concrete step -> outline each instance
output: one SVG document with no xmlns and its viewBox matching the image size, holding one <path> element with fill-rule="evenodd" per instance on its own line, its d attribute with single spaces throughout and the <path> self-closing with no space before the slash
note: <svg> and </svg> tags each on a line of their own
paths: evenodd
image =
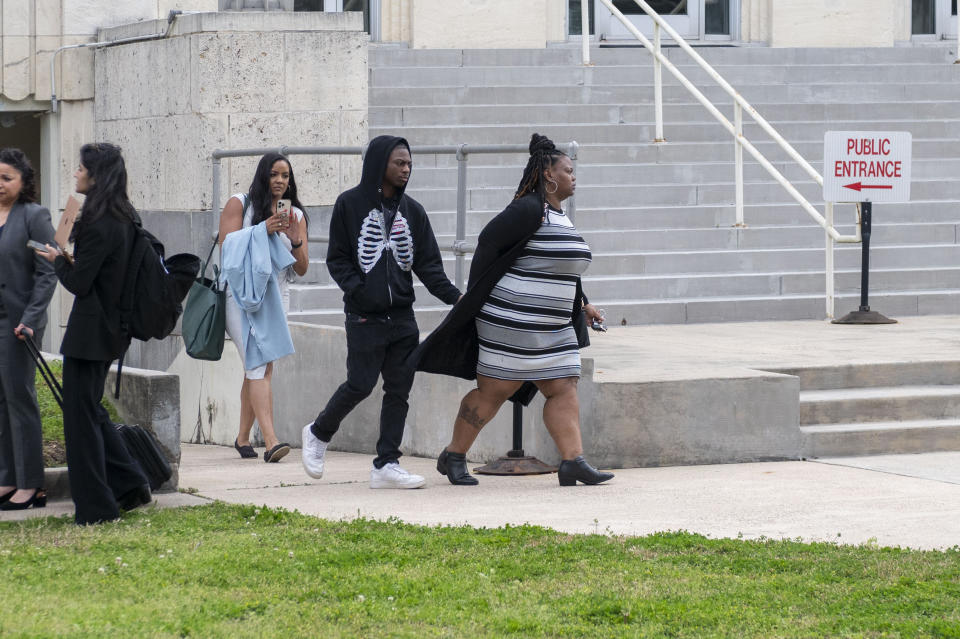
<svg viewBox="0 0 960 639">
<path fill-rule="evenodd" d="M 771 372 L 793 375 L 800 379 L 800 391 L 812 391 L 836 389 L 889 387 L 908 385 L 936 386 L 943 384 L 955 385 L 960 383 L 960 361 L 945 360 L 941 361 L 875 363 L 867 364 L 854 364 L 839 366 L 765 369 Z"/>
<path fill-rule="evenodd" d="M 830 389 L 826 390 L 801 391 L 799 415 L 800 426 L 888 421 L 904 421 L 926 419 L 960 419 L 960 385 L 926 385 L 902 386 Z"/>
<path fill-rule="evenodd" d="M 593 259 L 588 272 L 589 276 L 652 275 L 682 274 L 695 275 L 727 273 L 822 272 L 824 261 L 824 248 L 730 249 L 714 250 L 593 252 Z M 917 268 L 921 261 L 924 268 L 951 268 L 960 263 L 960 244 L 942 245 L 890 245 L 871 247 L 871 269 L 878 270 Z M 860 267 L 861 253 L 859 245 L 838 245 L 835 254 L 836 269 L 855 270 Z M 451 252 L 445 252 L 443 256 L 444 267 L 449 276 L 454 273 L 455 258 Z M 330 282 L 317 264 L 314 276 L 319 284 Z M 467 255 L 466 266 L 468 270 L 470 261 Z"/>
<path fill-rule="evenodd" d="M 702 204 L 733 204 L 735 200 L 735 186 L 731 183 L 668 183 L 635 185 L 613 184 L 594 184 L 578 185 L 576 196 L 577 207 L 594 208 L 602 206 L 625 207 L 641 203 L 651 206 L 697 205 Z M 504 208 L 513 198 L 516 186 L 467 188 L 467 210 L 495 210 Z M 960 179 L 939 179 L 927 180 L 913 179 L 911 185 L 911 196 L 921 200 L 943 199 L 950 200 L 960 199 Z M 457 193 L 455 188 L 418 188 L 411 186 L 408 193 L 430 211 L 456 208 Z M 761 182 L 744 182 L 744 198 L 754 204 L 778 202 L 790 197 L 779 183 L 770 180 Z M 822 187 L 810 180 L 793 182 L 793 187 L 813 205 L 822 207 Z"/>
<path fill-rule="evenodd" d="M 770 321 L 825 318 L 825 301 L 822 293 L 818 295 L 777 296 L 755 296 L 677 299 L 657 301 L 643 300 L 590 298 L 594 304 L 605 309 L 609 326 L 628 325 L 696 323 L 736 321 Z M 892 317 L 943 314 L 960 314 L 960 289 L 953 290 L 888 292 L 871 295 L 871 307 Z M 437 326 L 450 307 L 437 305 L 433 298 L 424 298 L 414 305 L 421 330 L 426 332 Z M 326 325 L 341 325 L 343 321 L 342 307 L 291 312 L 289 316 L 291 320 Z M 841 316 L 859 307 L 859 294 L 836 296 L 836 316 Z"/>
<path fill-rule="evenodd" d="M 735 167 L 733 162 L 682 162 L 658 164 L 627 164 L 623 163 L 591 164 L 580 161 L 576 170 L 578 186 L 606 183 L 610 184 L 705 183 L 733 183 Z M 468 188 L 489 187 L 517 187 L 524 165 L 485 165 L 485 156 L 478 156 L 468 164 L 467 184 Z M 417 163 L 408 188 L 413 191 L 419 188 L 457 188 L 457 166 L 425 166 L 415 157 Z M 916 159 L 912 164 L 912 176 L 916 179 L 957 179 L 960 174 L 960 158 Z M 772 176 L 757 162 L 744 162 L 744 181 L 750 182 L 772 181 Z M 795 163 L 777 162 L 774 167 L 790 180 L 807 181 L 811 178 L 802 167 Z M 809 163 L 813 168 L 822 174 L 822 160 Z"/>
<path fill-rule="evenodd" d="M 767 227 L 755 226 L 744 228 L 727 227 L 703 229 L 598 229 L 588 226 L 589 220 L 582 218 L 579 231 L 593 251 L 604 252 L 658 250 L 724 250 L 731 249 L 824 248 L 824 232 L 819 226 L 809 225 L 790 227 L 775 226 Z M 954 223 L 928 224 L 900 224 L 874 225 L 871 240 L 874 246 L 897 244 L 916 244 L 933 245 L 958 243 L 958 225 Z M 435 233 L 440 247 L 451 247 L 455 240 L 455 233 Z M 848 235 L 855 233 L 854 226 L 839 225 L 837 230 Z M 475 245 L 478 235 L 471 233 L 466 236 L 467 243 Z"/>
<path fill-rule="evenodd" d="M 504 86 L 498 83 L 487 86 L 473 86 L 405 87 L 372 85 L 369 89 L 369 102 L 372 107 L 386 106 L 524 104 L 603 104 L 652 105 L 654 101 L 654 87 L 651 74 L 604 86 L 560 84 L 545 86 Z M 869 106 L 879 102 L 953 101 L 960 93 L 956 83 L 931 82 L 917 83 L 850 82 L 809 84 L 756 84 L 748 82 L 735 85 L 738 92 L 751 104 L 784 103 L 843 104 L 853 103 Z M 700 104 L 683 86 L 666 84 L 663 88 L 663 104 Z M 722 88 L 714 84 L 698 85 L 699 92 L 716 105 L 732 105 L 734 99 Z"/>
<path fill-rule="evenodd" d="M 940 46 L 929 47 L 867 48 L 794 48 L 695 46 L 697 53 L 711 64 L 787 65 L 847 64 L 851 65 L 952 63 L 956 56 L 947 42 Z M 498 49 L 494 50 L 474 49 L 413 49 L 387 44 L 372 43 L 369 50 L 369 65 L 374 68 L 387 67 L 434 66 L 498 66 L 581 65 L 582 55 L 579 44 L 551 44 L 545 49 Z M 638 43 L 619 43 L 615 46 L 591 44 L 590 61 L 597 66 L 618 66 L 626 64 L 648 64 L 652 62 L 652 55 Z M 675 45 L 665 45 L 662 52 L 677 66 L 688 67 L 696 64 L 688 54 Z"/>
<path fill-rule="evenodd" d="M 655 124 L 623 124 L 600 122 L 559 125 L 539 117 L 536 109 L 531 108 L 529 124 L 518 125 L 506 123 L 502 125 L 422 126 L 402 128 L 403 135 L 413 146 L 427 144 L 445 145 L 466 144 L 525 144 L 533 131 L 541 132 L 558 142 L 574 140 L 581 144 L 608 144 L 653 140 L 655 136 Z M 960 139 L 960 119 L 924 121 L 907 120 L 895 121 L 875 121 L 870 124 L 872 130 L 910 132 L 917 140 Z M 677 124 L 666 121 L 665 134 L 670 142 L 679 143 L 727 142 L 732 146 L 731 135 L 718 122 L 688 123 Z M 828 124 L 820 122 L 781 123 L 775 128 L 787 141 L 819 141 L 821 148 L 820 153 L 809 155 L 818 158 L 822 157 L 823 134 L 829 130 L 857 130 L 864 127 L 862 122 L 839 121 Z M 751 142 L 769 139 L 754 122 L 744 123 L 744 133 Z M 398 133 L 395 128 L 383 128 L 370 126 L 370 136 Z M 731 159 L 732 151 L 724 159 Z"/>
<path fill-rule="evenodd" d="M 507 66 L 503 65 L 456 67 L 445 66 L 427 67 L 422 66 L 369 68 L 370 86 L 384 87 L 526 86 L 579 85 L 616 85 L 636 79 L 653 79 L 652 63 L 632 65 L 596 66 L 589 67 L 568 65 Z M 865 65 L 854 64 L 844 65 L 770 65 L 732 64 L 714 66 L 715 70 L 733 86 L 744 84 L 817 84 L 862 82 L 865 78 Z M 869 80 L 875 83 L 898 83 L 951 82 L 960 78 L 960 70 L 947 64 L 899 65 L 869 65 Z M 714 82 L 706 70 L 693 66 L 682 69 L 683 75 L 696 85 L 706 85 Z M 679 81 L 669 72 L 663 72 L 663 85 L 678 85 Z"/>
<path fill-rule="evenodd" d="M 606 229 L 616 230 L 639 229 L 651 230 L 662 229 L 702 229 L 730 227 L 737 223 L 734 204 L 672 205 L 644 206 L 638 202 L 636 206 L 617 207 L 609 206 L 577 206 L 576 223 L 581 230 Z M 929 223 L 957 223 L 960 219 L 960 211 L 955 200 L 917 200 L 909 202 L 878 205 L 874 207 L 874 228 L 888 224 L 912 224 L 919 220 Z M 810 226 L 813 219 L 784 193 L 784 198 L 765 204 L 745 204 L 744 217 L 748 231 L 756 227 L 785 226 Z M 429 210 L 430 222 L 436 234 L 452 235 L 455 231 L 456 212 L 449 207 Z M 501 208 L 469 209 L 466 220 L 468 234 L 478 234 L 489 220 L 501 211 Z M 329 225 L 329 208 L 310 209 L 312 236 L 326 235 Z M 836 223 L 848 229 L 856 218 L 855 207 L 851 204 L 840 204 L 835 207 Z M 317 250 L 325 251 L 325 245 L 312 240 L 310 251 L 312 257 L 322 256 Z M 822 206 L 817 205 L 818 210 L 823 212 Z"/>
<path fill-rule="evenodd" d="M 559 104 L 551 102 L 540 102 L 531 104 L 466 104 L 452 110 L 448 105 L 437 106 L 395 105 L 371 106 L 369 114 L 369 123 L 371 127 L 524 124 L 532 121 L 579 123 L 649 123 L 654 121 L 655 114 L 651 104 L 605 104 L 592 102 L 587 104 Z M 753 105 L 765 120 L 774 123 L 799 121 L 838 122 L 850 121 L 956 119 L 960 113 L 960 105 L 953 101 L 896 102 L 867 105 L 854 103 L 828 104 L 787 103 L 757 104 Z M 714 122 L 713 117 L 700 103 L 672 104 L 664 111 L 665 122 Z M 732 101 L 727 100 L 718 105 L 728 117 L 733 118 Z"/>
<path fill-rule="evenodd" d="M 954 419 L 922 420 L 806 426 L 801 426 L 802 457 L 807 458 L 928 452 L 960 450 L 960 420 Z"/>
<path fill-rule="evenodd" d="M 686 275 L 682 274 L 585 276 L 583 281 L 584 289 L 592 299 L 613 300 L 622 297 L 658 302 L 676 299 L 775 296 L 822 296 L 825 289 L 825 274 L 821 272 L 790 272 L 702 274 Z M 871 296 L 881 295 L 888 291 L 935 291 L 960 289 L 960 267 L 945 269 L 940 268 L 918 269 L 874 269 L 870 275 Z M 300 279 L 291 288 L 291 310 L 302 310 L 339 308 L 342 304 L 343 293 L 329 278 L 324 265 L 317 265 L 324 272 Z M 835 272 L 834 282 L 836 295 L 859 295 L 861 280 L 860 270 L 846 269 Z M 430 294 L 422 284 L 415 280 L 415 293 L 418 300 L 429 300 Z M 454 272 L 447 273 L 453 280 Z"/>
</svg>

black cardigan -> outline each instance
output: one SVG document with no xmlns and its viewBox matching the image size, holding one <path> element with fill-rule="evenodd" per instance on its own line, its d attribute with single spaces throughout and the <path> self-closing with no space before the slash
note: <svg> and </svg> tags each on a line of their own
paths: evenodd
<svg viewBox="0 0 960 639">
<path fill-rule="evenodd" d="M 467 290 L 463 297 L 452 309 L 437 328 L 415 350 L 409 361 L 419 371 L 448 375 L 470 380 L 475 379 L 479 348 L 475 319 L 494 287 L 513 264 L 529 240 L 539 229 L 543 221 L 544 205 L 538 194 L 529 194 L 513 201 L 482 229 L 471 265 Z M 581 303 L 584 298 L 579 277 L 577 291 L 571 313 L 581 348 L 589 345 Z M 526 404 L 534 393 L 529 393 Z"/>
</svg>

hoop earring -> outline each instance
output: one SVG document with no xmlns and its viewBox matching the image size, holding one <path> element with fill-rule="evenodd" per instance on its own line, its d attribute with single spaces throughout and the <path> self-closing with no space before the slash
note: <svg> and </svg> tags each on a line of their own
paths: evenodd
<svg viewBox="0 0 960 639">
<path fill-rule="evenodd" d="M 547 182 L 548 185 L 552 184 L 555 188 L 551 191 L 548 187 L 544 187 L 545 191 L 549 194 L 554 194 L 557 192 L 558 188 L 558 182 L 554 181 L 548 179 Z"/>
</svg>

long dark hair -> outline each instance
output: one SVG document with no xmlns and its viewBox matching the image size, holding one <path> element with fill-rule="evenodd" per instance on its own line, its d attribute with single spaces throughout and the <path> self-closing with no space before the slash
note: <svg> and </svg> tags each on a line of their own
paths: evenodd
<svg viewBox="0 0 960 639">
<path fill-rule="evenodd" d="M 8 164 L 20 173 L 22 183 L 21 190 L 18 197 L 17 203 L 31 203 L 36 201 L 35 172 L 28 158 L 24 152 L 17 148 L 11 148 L 9 147 L 0 149 L 0 163 Z"/>
<path fill-rule="evenodd" d="M 562 157 L 566 157 L 566 154 L 556 148 L 555 144 L 548 137 L 533 133 L 529 146 L 530 157 L 526 166 L 521 180 L 515 193 L 515 200 L 529 193 L 537 193 L 542 201 L 546 199 L 546 192 L 544 186 L 544 171 L 551 167 Z"/>
<path fill-rule="evenodd" d="M 250 202 L 253 206 L 253 217 L 252 224 L 256 225 L 275 213 L 271 210 L 272 198 L 270 187 L 270 173 L 273 166 L 276 162 L 282 160 L 287 164 L 290 174 L 288 186 L 282 198 L 291 200 L 291 205 L 304 211 L 304 218 L 308 220 L 303 206 L 298 198 L 297 189 L 292 164 L 287 157 L 279 153 L 272 152 L 264 155 L 259 162 L 253 179 L 249 189 L 248 196 Z"/>
<path fill-rule="evenodd" d="M 81 212 L 81 217 L 71 233 L 71 240 L 75 240 L 83 227 L 105 215 L 110 215 L 116 219 L 137 222 L 139 217 L 127 194 L 127 174 L 120 146 L 108 143 L 90 143 L 82 146 L 80 150 L 80 160 L 90 179 L 90 183 Z"/>
</svg>

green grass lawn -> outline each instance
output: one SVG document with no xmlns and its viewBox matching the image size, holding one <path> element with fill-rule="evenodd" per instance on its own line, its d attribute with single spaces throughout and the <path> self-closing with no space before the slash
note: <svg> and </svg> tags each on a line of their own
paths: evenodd
<svg viewBox="0 0 960 639">
<path fill-rule="evenodd" d="M 219 504 L 194 508 L 154 510 L 129 514 L 121 522 L 80 529 L 63 517 L 0 523 L 0 594 L 7 614 L 0 615 L 0 637 L 181 637 L 960 637 L 960 550 L 930 552 L 775 541 L 714 540 L 687 533 L 660 534 L 642 538 L 570 535 L 530 526 L 497 529 L 433 528 L 374 521 L 330 522 L 292 512 Z"/>
</svg>

